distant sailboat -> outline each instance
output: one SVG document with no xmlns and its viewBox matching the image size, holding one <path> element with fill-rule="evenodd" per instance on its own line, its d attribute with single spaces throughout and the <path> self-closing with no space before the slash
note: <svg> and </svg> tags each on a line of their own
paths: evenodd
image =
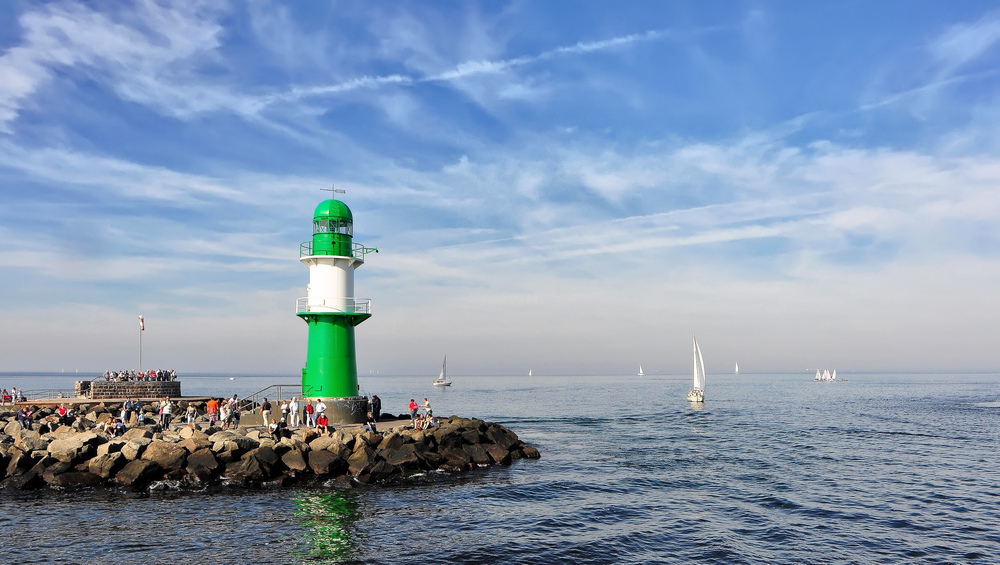
<svg viewBox="0 0 1000 565">
<path fill-rule="evenodd" d="M 735 369 L 734 373 L 735 375 L 739 375 L 739 366 L 737 361 L 735 364 Z"/>
<path fill-rule="evenodd" d="M 640 364 L 639 367 L 637 375 L 640 376 L 644 376 L 644 372 L 642 367 Z"/>
<path fill-rule="evenodd" d="M 814 381 L 820 381 L 822 380 L 822 376 L 820 371 L 818 368 L 816 371 L 816 374 L 814 378 Z"/>
<path fill-rule="evenodd" d="M 529 371 L 528 376 L 531 377 L 532 375 L 532 370 L 529 369 Z"/>
<path fill-rule="evenodd" d="M 452 382 L 448 379 L 447 374 L 447 357 L 445 354 L 444 358 L 441 371 L 438 378 L 432 382 L 433 386 L 438 387 L 442 387 L 451 386 Z"/>
<path fill-rule="evenodd" d="M 702 354 L 696 338 L 693 337 L 693 389 L 688 394 L 686 399 L 690 402 L 704 402 L 704 395 L 706 376 Z"/>
</svg>

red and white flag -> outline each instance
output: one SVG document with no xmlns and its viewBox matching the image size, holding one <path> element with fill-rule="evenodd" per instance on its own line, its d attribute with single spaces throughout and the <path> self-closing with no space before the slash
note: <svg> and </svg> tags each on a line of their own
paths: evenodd
<svg viewBox="0 0 1000 565">
<path fill-rule="evenodd" d="M 141 315 L 138 316 L 138 317 L 140 325 L 140 330 L 143 331 L 144 331 L 144 317 Z"/>
</svg>

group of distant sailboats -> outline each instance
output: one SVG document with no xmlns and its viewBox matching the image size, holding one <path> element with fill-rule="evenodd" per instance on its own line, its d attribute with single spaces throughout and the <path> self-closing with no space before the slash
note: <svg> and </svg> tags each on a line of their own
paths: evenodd
<svg viewBox="0 0 1000 565">
<path fill-rule="evenodd" d="M 827 369 L 822 372 L 818 368 L 813 381 L 837 381 L 837 371 L 834 369 L 832 373 Z"/>
</svg>

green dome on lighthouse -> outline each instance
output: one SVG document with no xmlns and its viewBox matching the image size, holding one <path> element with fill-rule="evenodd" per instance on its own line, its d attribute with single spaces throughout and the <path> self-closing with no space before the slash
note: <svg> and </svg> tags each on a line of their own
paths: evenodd
<svg viewBox="0 0 1000 565">
<path fill-rule="evenodd" d="M 324 218 L 328 218 L 346 219 L 353 222 L 353 216 L 351 211 L 347 205 L 341 201 L 333 199 L 329 199 L 322 202 L 318 205 L 314 213 L 314 220 L 318 220 Z"/>
<path fill-rule="evenodd" d="M 352 256 L 353 222 L 353 216 L 348 206 L 340 200 L 330 199 L 322 202 L 318 205 L 314 213 L 313 224 L 313 235 L 310 255 L 318 255 Z"/>
</svg>

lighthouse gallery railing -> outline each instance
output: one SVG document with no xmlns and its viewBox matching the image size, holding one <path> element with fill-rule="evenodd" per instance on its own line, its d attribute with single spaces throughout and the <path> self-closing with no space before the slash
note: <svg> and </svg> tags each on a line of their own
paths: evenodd
<svg viewBox="0 0 1000 565">
<path fill-rule="evenodd" d="M 352 243 L 352 257 L 358 261 L 364 262 L 366 253 L 377 252 L 377 248 L 368 248 L 359 243 Z M 312 241 L 307 241 L 300 244 L 300 258 L 313 255 Z"/>
<path fill-rule="evenodd" d="M 336 300 L 337 307 L 327 305 L 324 299 L 321 304 L 309 305 L 308 297 L 301 297 L 296 299 L 296 313 L 310 312 L 314 311 L 319 312 L 339 312 L 359 314 L 371 314 L 371 299 L 360 298 L 344 299 Z"/>
</svg>

